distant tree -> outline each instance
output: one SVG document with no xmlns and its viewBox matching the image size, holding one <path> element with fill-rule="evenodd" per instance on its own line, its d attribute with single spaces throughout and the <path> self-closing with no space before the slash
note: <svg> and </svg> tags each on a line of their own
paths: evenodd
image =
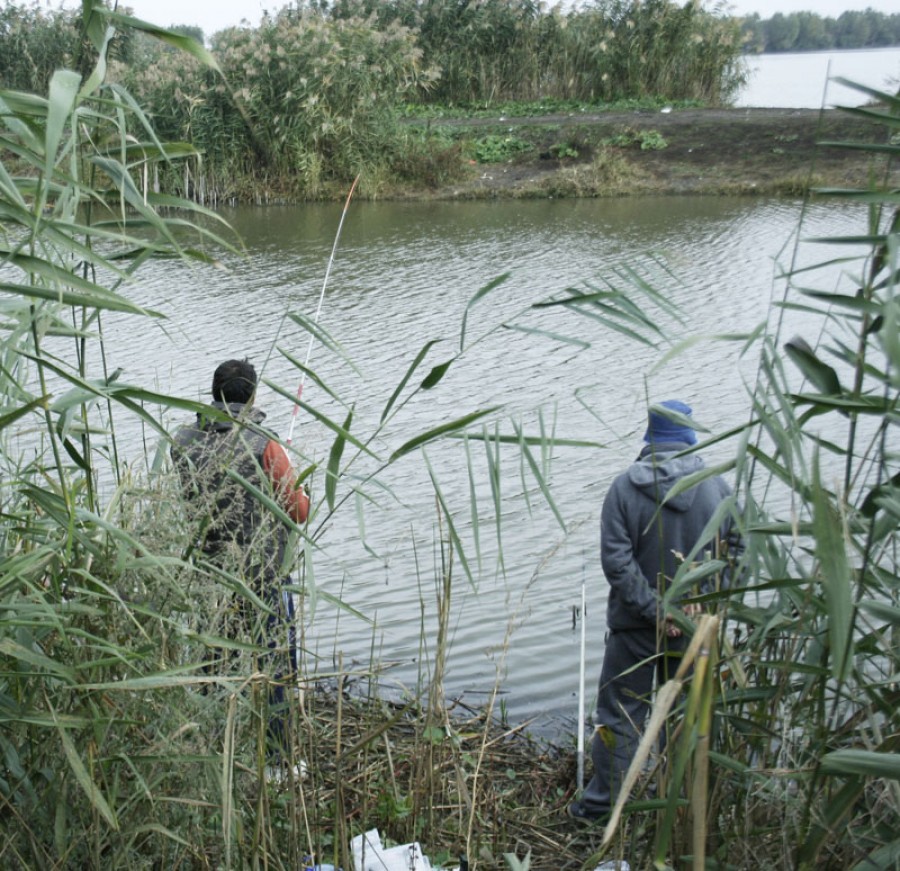
<svg viewBox="0 0 900 871">
<path fill-rule="evenodd" d="M 871 32 L 871 25 L 866 13 L 855 11 L 846 11 L 837 18 L 835 34 L 835 45 L 840 48 L 859 48 L 868 45 Z"/>
<path fill-rule="evenodd" d="M 799 20 L 795 14 L 787 15 L 777 13 L 765 23 L 766 43 L 766 50 L 774 52 L 790 51 L 795 47 L 800 31 Z"/>
<path fill-rule="evenodd" d="M 882 47 L 894 44 L 894 30 L 889 16 L 869 8 L 863 13 L 867 20 L 869 26 L 868 45 L 874 47 Z"/>
<path fill-rule="evenodd" d="M 842 14 L 838 19 L 820 16 L 815 12 L 777 13 L 769 19 L 762 19 L 755 13 L 740 19 L 742 46 L 746 53 L 817 50 L 833 48 L 849 49 L 900 45 L 900 13 L 886 14 L 869 8 L 864 11 L 849 11 Z"/>
<path fill-rule="evenodd" d="M 829 48 L 833 45 L 833 38 L 826 28 L 825 20 L 816 13 L 806 12 L 799 12 L 794 14 L 798 22 L 798 35 L 795 46 L 795 50 L 818 50 Z"/>
</svg>

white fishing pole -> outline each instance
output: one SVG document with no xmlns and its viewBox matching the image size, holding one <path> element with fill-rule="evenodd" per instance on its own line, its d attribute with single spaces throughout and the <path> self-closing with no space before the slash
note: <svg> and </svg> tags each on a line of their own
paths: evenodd
<svg viewBox="0 0 900 871">
<path fill-rule="evenodd" d="M 348 194 L 342 211 L 325 274 L 313 322 L 317 326 L 324 301 L 326 289 L 336 254 L 345 218 L 354 192 L 360 177 L 358 174 L 353 182 Z M 293 407 L 286 444 L 291 445 L 294 428 L 299 409 L 306 377 L 315 337 L 314 333 L 310 331 L 310 338 L 295 401 Z"/>
<path fill-rule="evenodd" d="M 577 785 L 579 792 L 584 788 L 584 752 L 585 720 L 585 667 L 586 645 L 586 616 L 585 612 L 586 600 L 585 575 L 585 564 L 583 556 L 581 595 L 581 612 L 580 664 L 579 683 L 578 726 L 577 735 Z"/>
</svg>

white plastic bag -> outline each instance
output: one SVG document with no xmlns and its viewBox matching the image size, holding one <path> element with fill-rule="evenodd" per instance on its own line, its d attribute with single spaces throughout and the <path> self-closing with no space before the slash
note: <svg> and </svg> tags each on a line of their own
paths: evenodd
<svg viewBox="0 0 900 871">
<path fill-rule="evenodd" d="M 382 844 L 378 830 L 374 829 L 352 839 L 351 850 L 356 871 L 432 871 L 432 867 L 427 857 L 423 855 L 421 848 L 418 842 L 386 848 Z"/>
</svg>

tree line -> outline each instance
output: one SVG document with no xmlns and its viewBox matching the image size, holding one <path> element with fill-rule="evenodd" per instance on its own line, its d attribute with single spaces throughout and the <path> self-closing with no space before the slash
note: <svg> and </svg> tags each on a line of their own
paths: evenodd
<svg viewBox="0 0 900 871">
<path fill-rule="evenodd" d="M 846 11 L 836 18 L 823 17 L 814 12 L 778 13 L 765 20 L 755 13 L 742 19 L 742 35 L 747 51 L 753 53 L 797 52 L 818 50 L 876 48 L 900 45 L 900 14 L 886 14 L 869 8 L 863 11 Z"/>
</svg>

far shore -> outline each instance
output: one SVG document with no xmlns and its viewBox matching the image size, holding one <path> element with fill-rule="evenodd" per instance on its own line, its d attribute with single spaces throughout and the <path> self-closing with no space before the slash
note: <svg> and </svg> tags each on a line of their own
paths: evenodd
<svg viewBox="0 0 900 871">
<path fill-rule="evenodd" d="M 384 191 L 383 199 L 470 199 L 687 194 L 797 196 L 819 188 L 866 187 L 872 168 L 872 156 L 840 144 L 884 142 L 884 126 L 844 110 L 723 108 L 574 114 L 513 118 L 444 119 L 427 123 L 518 137 L 534 145 L 525 155 L 505 163 L 471 165 L 465 179 L 433 188 Z M 576 154 L 558 158 L 559 143 L 567 143 Z M 644 142 L 662 147 L 642 148 Z"/>
</svg>

